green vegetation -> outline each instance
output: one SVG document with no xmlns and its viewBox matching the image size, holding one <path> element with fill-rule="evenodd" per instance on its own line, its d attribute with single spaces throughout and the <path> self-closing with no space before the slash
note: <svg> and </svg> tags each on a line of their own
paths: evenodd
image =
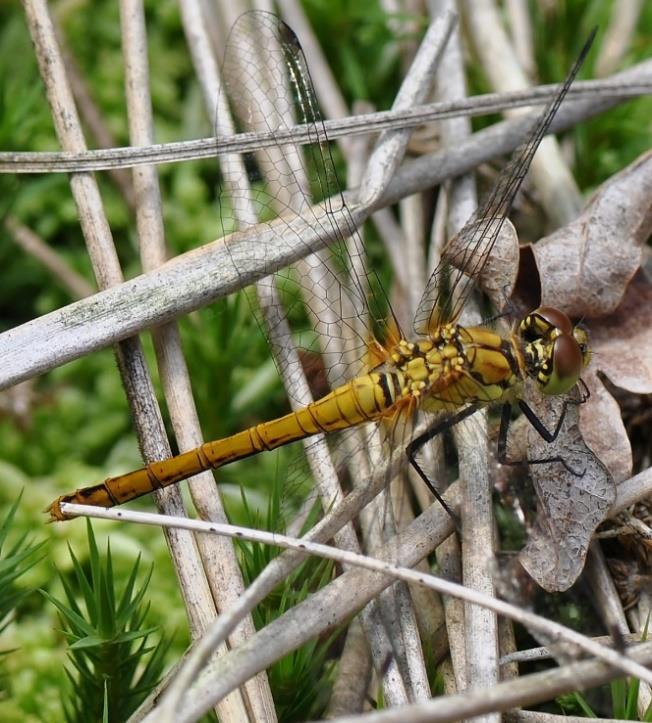
<svg viewBox="0 0 652 723">
<path fill-rule="evenodd" d="M 65 669 L 70 685 L 63 702 L 66 719 L 72 723 L 94 720 L 121 721 L 131 715 L 161 678 L 166 653 L 170 640 L 163 637 L 154 645 L 148 644 L 151 635 L 159 631 L 154 627 L 145 627 L 150 605 L 145 600 L 152 572 L 151 567 L 139 588 L 135 588 L 139 573 L 140 556 L 136 559 L 122 593 L 117 595 L 110 546 L 102 556 L 97 546 L 90 521 L 87 521 L 88 572 L 70 549 L 74 578 L 69 581 L 65 575 L 59 577 L 67 599 L 61 600 L 45 592 L 46 598 L 58 609 L 72 667 Z"/>
<path fill-rule="evenodd" d="M 177 660 L 188 645 L 185 614 L 162 533 L 99 522 L 88 534 L 81 522 L 46 526 L 42 510 L 57 495 L 139 466 L 141 462 L 112 351 L 106 349 L 70 363 L 25 384 L 12 398 L 0 392 L 0 697 L 0 721 L 74 720 L 100 719 L 106 697 L 110 720 L 123 720 L 170 663 Z M 270 361 L 266 341 L 242 293 L 181 319 L 179 323 L 205 439 L 217 438 L 287 410 L 287 400 Z M 89 283 L 94 284 L 66 174 L 36 176 L 0 175 L 0 332 L 72 302 L 71 292 L 38 262 L 16 247 L 2 222 L 9 213 L 34 231 Z M 365 98 L 380 108 L 390 107 L 400 78 L 399 42 L 376 1 L 308 0 L 304 3 L 348 102 Z M 162 142 L 210 135 L 213 121 L 205 115 L 174 0 L 148 0 L 147 7 L 156 140 Z M 58 148 L 24 20 L 18 4 L 0 5 L 0 149 L 52 151 Z M 118 5 L 111 2 L 51 4 L 91 94 L 118 145 L 127 145 Z M 215 202 L 219 173 L 213 161 L 161 165 L 160 169 L 167 240 L 171 257 L 218 237 L 220 224 Z M 574 130 L 577 178 L 587 192 L 648 148 L 652 100 L 647 99 L 627 104 Z M 291 490 L 268 484 L 285 477 L 278 471 L 292 459 L 288 451 L 249 459 L 220 471 L 218 478 L 233 522 L 282 530 L 281 509 L 292 510 L 306 481 L 300 473 Z M 282 720 L 300 720 L 321 714 L 333 673 L 332 640 L 318 640 L 276 664 L 269 675 Z M 537 58 L 543 82 L 561 79 L 591 25 L 606 25 L 610 4 L 606 0 L 589 3 L 567 0 L 548 16 L 537 18 Z M 135 224 L 127 204 L 105 174 L 98 174 L 103 200 L 126 277 L 139 274 Z M 330 579 L 331 566 L 309 560 L 256 611 L 256 625 L 264 625 Z M 276 552 L 251 544 L 238 547 L 247 579 L 253 579 Z M 649 56 L 648 35 L 640 30 L 625 65 Z M 113 686 L 135 692 L 124 696 L 125 709 L 114 708 Z M 652 5 L 646 4 L 640 28 L 652 28 Z M 143 338 L 149 361 L 155 360 L 149 337 Z M 419 24 L 402 40 L 412 40 L 424 25 Z M 384 261 L 381 277 L 389 281 L 392 272 Z M 481 89 L 480 71 L 476 68 L 474 90 Z M 347 176 L 336 152 L 339 178 Z M 592 76 L 590 59 L 582 77 Z M 72 681 L 81 695 L 71 696 Z"/>
<path fill-rule="evenodd" d="M 271 666 L 268 673 L 280 721 L 301 721 L 319 717 L 328 701 L 334 669 L 333 661 L 327 659 L 336 633 L 324 639 L 314 640 L 281 659 Z M 292 572 L 254 611 L 254 625 L 260 629 L 305 599 L 312 592 L 326 585 L 333 577 L 333 565 L 331 561 L 315 558 L 309 558 Z M 277 484 L 272 487 L 266 510 L 262 513 L 250 508 L 243 492 L 242 499 L 245 525 L 255 529 L 271 529 L 280 533 L 285 533 L 285 519 L 287 512 L 285 508 L 286 492 Z M 258 575 L 280 552 L 278 548 L 236 540 L 245 584 L 249 585 Z M 305 532 L 317 521 L 318 506 L 314 505 L 303 526 Z"/>
</svg>

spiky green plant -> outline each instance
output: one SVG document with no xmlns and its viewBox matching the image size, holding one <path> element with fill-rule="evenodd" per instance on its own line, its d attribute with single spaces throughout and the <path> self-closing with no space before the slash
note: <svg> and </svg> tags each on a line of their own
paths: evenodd
<svg viewBox="0 0 652 723">
<path fill-rule="evenodd" d="M 3 550 L 14 520 L 16 511 L 21 499 L 22 493 L 8 511 L 0 523 L 0 633 L 11 623 L 11 616 L 20 603 L 32 591 L 18 588 L 16 581 L 42 559 L 43 555 L 38 556 L 37 552 L 43 548 L 44 541 L 35 545 L 29 542 L 28 532 L 23 533 L 7 551 Z"/>
<path fill-rule="evenodd" d="M 140 557 L 135 563 L 121 593 L 117 593 L 109 544 L 104 557 L 99 552 L 90 521 L 87 527 L 89 556 L 87 569 L 69 547 L 73 567 L 74 583 L 60 574 L 66 600 L 60 600 L 46 592 L 42 592 L 58 610 L 69 646 L 68 651 L 72 667 L 66 671 L 70 684 L 69 696 L 64 702 L 64 713 L 67 720 L 72 722 L 94 720 L 125 721 L 159 681 L 163 670 L 165 654 L 169 646 L 169 638 L 163 638 L 153 645 L 147 643 L 158 627 L 146 625 L 149 608 L 145 598 L 151 575 L 151 569 L 141 584 L 137 587 Z"/>
<path fill-rule="evenodd" d="M 28 533 L 24 533 L 6 550 L 5 546 L 14 521 L 15 514 L 21 499 L 22 493 L 7 512 L 0 522 L 0 634 L 4 631 L 14 618 L 17 609 L 21 603 L 33 590 L 20 588 L 17 584 L 17 580 L 44 557 L 38 554 L 45 543 L 32 544 L 29 540 Z M 0 666 L 0 697 L 5 698 L 11 696 L 11 688 L 9 679 L 4 670 Z M 12 651 L 8 649 L 0 649 L 0 661 Z"/>
</svg>

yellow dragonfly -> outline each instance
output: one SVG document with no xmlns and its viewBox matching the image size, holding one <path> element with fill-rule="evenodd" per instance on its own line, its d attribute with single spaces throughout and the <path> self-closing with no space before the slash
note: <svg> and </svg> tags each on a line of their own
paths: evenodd
<svg viewBox="0 0 652 723">
<path fill-rule="evenodd" d="M 349 228 L 339 230 L 339 238 L 331 248 L 336 265 L 312 263 L 310 279 L 294 274 L 313 302 L 321 289 L 320 309 L 314 308 L 315 328 L 332 330 L 337 325 L 348 332 L 350 356 L 335 355 L 340 375 L 352 357 L 366 361 L 366 367 L 322 397 L 279 418 L 263 422 L 224 439 L 206 442 L 197 448 L 57 498 L 48 509 L 53 520 L 64 520 L 61 503 L 79 503 L 110 508 L 211 469 L 321 433 L 330 433 L 375 421 L 395 429 L 399 419 L 413 418 L 417 412 L 435 415 L 427 431 L 406 444 L 407 459 L 438 498 L 438 493 L 417 461 L 417 453 L 431 438 L 488 404 L 504 404 L 498 454 L 504 458 L 506 433 L 512 405 L 516 403 L 545 440 L 553 442 L 559 433 L 563 412 L 555 429 L 547 429 L 521 396 L 525 379 L 533 379 L 543 395 L 563 395 L 575 386 L 590 358 L 587 333 L 556 308 L 544 307 L 531 311 L 503 336 L 484 326 L 464 327 L 457 322 L 473 285 L 483 272 L 532 159 L 590 48 L 591 36 L 562 86 L 537 120 L 529 136 L 500 175 L 491 194 L 453 242 L 444 249 L 442 259 L 428 281 L 409 335 L 402 330 L 372 272 L 355 273 L 349 266 L 362 251 L 360 238 Z M 272 14 L 253 12 L 241 17 L 232 30 L 223 69 L 225 86 L 233 85 L 230 101 L 237 111 L 243 127 L 264 125 L 274 131 L 282 93 L 276 93 L 269 108 L 260 106 L 261 90 L 253 72 L 247 75 L 247 63 L 270 73 L 272 90 L 276 71 L 285 70 L 293 99 L 290 111 L 309 126 L 314 142 L 308 162 L 316 167 L 322 192 L 346 211 L 335 177 L 334 168 L 302 49 L 292 30 Z M 258 205 L 292 206 L 292 213 L 308 213 L 307 191 L 297 178 L 302 171 L 292 162 L 296 149 L 285 141 L 284 145 L 258 153 L 255 158 L 261 169 L 287 175 L 303 195 L 299 205 L 258 194 Z M 364 315 L 372 328 L 364 338 L 353 328 Z M 559 455 L 529 462 L 565 462 Z M 291 233 L 289 220 L 277 233 L 281 244 L 283 232 Z M 347 265 L 349 277 L 342 281 L 342 270 Z M 263 98 L 269 101 L 272 94 L 263 92 Z"/>
</svg>

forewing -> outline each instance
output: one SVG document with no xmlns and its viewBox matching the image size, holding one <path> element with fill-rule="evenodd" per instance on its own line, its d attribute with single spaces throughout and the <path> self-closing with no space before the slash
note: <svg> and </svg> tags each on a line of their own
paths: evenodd
<svg viewBox="0 0 652 723">
<path fill-rule="evenodd" d="M 336 385 L 360 370 L 370 342 L 370 327 L 380 336 L 389 305 L 375 274 L 366 270 L 361 242 L 340 191 L 333 160 L 303 52 L 293 31 L 276 16 L 255 10 L 240 17 L 230 32 L 223 67 L 223 90 L 238 120 L 240 130 L 269 132 L 271 143 L 245 160 L 254 196 L 243 182 L 231 183 L 231 206 L 221 203 L 220 216 L 225 233 L 232 229 L 236 217 L 243 224 L 238 209 L 253 199 L 257 215 L 263 223 L 276 216 L 279 222 L 266 225 L 272 232 L 267 250 L 274 244 L 294 248 L 305 244 L 293 227 L 292 220 L 301 217 L 334 241 L 326 251 L 310 255 L 306 246 L 306 258 L 294 267 L 264 279 L 259 286 L 259 312 L 277 321 L 287 316 L 302 328 L 302 335 L 292 337 L 300 348 L 323 353 L 330 385 Z M 303 146 L 277 140 L 278 134 L 297 123 L 304 124 L 311 143 Z M 300 363 L 298 356 L 277 362 L 282 376 L 291 376 Z M 312 192 L 324 201 L 324 212 L 318 214 L 312 204 Z M 228 174 L 229 158 L 222 158 L 223 174 Z M 263 248 L 259 261 L 264 270 L 267 260 Z M 218 116 L 217 136 L 225 130 Z M 268 326 L 260 325 L 272 341 Z M 285 309 L 278 313 L 281 301 Z"/>
</svg>

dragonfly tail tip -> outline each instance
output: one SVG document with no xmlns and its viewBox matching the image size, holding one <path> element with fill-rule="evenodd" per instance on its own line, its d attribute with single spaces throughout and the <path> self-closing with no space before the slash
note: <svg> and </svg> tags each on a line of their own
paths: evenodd
<svg viewBox="0 0 652 723">
<path fill-rule="evenodd" d="M 60 504 L 61 500 L 62 499 L 58 498 L 44 509 L 43 512 L 49 515 L 49 519 L 47 521 L 48 524 L 55 522 L 63 521 L 66 519 L 61 511 Z"/>
</svg>

